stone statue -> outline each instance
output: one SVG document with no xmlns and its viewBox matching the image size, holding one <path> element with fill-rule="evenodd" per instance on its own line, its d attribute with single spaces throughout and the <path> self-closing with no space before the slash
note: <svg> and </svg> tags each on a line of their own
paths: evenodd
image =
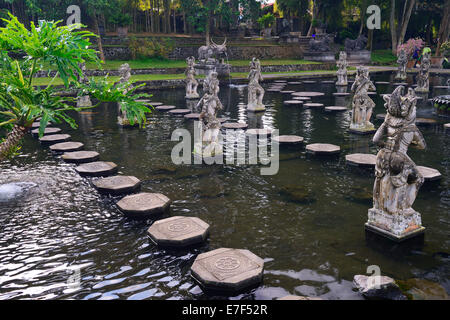
<svg viewBox="0 0 450 320">
<path fill-rule="evenodd" d="M 333 41 L 332 36 L 328 34 L 326 34 L 320 37 L 322 39 L 317 39 L 316 40 L 317 36 L 313 38 L 309 41 L 309 51 L 314 52 L 326 52 L 331 51 L 330 46 Z"/>
<path fill-rule="evenodd" d="M 256 112 L 259 111 L 264 111 L 265 107 L 262 101 L 264 96 L 265 91 L 259 83 L 259 81 L 262 81 L 263 79 L 261 72 L 261 68 L 260 61 L 254 57 L 250 63 L 250 71 L 248 77 L 249 81 L 248 90 L 248 99 L 247 110 Z"/>
<path fill-rule="evenodd" d="M 376 90 L 375 85 L 371 81 L 369 77 L 369 71 L 367 67 L 360 66 L 358 67 L 355 81 L 351 88 L 354 93 L 352 105 L 352 118 L 350 127 L 350 131 L 363 134 L 369 133 L 375 131 L 375 127 L 370 121 L 375 104 L 368 94 L 369 89 Z"/>
<path fill-rule="evenodd" d="M 356 40 L 354 40 L 347 38 L 345 41 L 345 51 L 349 52 L 352 51 L 361 51 L 366 49 L 368 39 L 364 35 L 360 35 Z"/>
<path fill-rule="evenodd" d="M 373 195 L 373 208 L 369 209 L 367 227 L 395 239 L 400 240 L 423 231 L 424 229 L 421 224 L 421 215 L 412 208 L 420 187 L 423 183 L 424 179 L 413 162 L 407 154 L 408 148 L 411 143 L 422 149 L 426 149 L 426 143 L 421 133 L 415 125 L 417 98 L 413 89 L 409 88 L 408 93 L 404 96 L 404 87 L 400 86 L 391 94 L 382 96 L 386 103 L 387 115 L 384 122 L 374 136 L 373 141 L 382 147 L 377 156 L 375 174 L 375 181 Z M 381 140 L 386 136 L 386 141 Z"/>
<path fill-rule="evenodd" d="M 201 46 L 198 50 L 198 59 L 206 63 L 209 62 L 214 64 L 220 60 L 221 60 L 220 63 L 224 63 L 224 58 L 227 54 L 227 49 L 226 45 L 227 39 L 225 38 L 224 43 L 220 45 L 216 44 L 211 38 L 211 44 L 206 46 Z"/>
<path fill-rule="evenodd" d="M 347 59 L 347 54 L 345 51 L 341 51 L 339 56 L 339 60 L 337 63 L 338 70 L 337 73 L 337 77 L 338 79 L 336 83 L 337 86 L 348 86 L 347 71 L 348 64 Z"/>
<path fill-rule="evenodd" d="M 417 88 L 414 90 L 417 92 L 421 92 L 425 93 L 429 92 L 429 70 L 431 66 L 430 56 L 431 52 L 425 52 L 423 55 L 420 67 L 420 70 L 417 79 Z"/>
<path fill-rule="evenodd" d="M 405 80 L 407 77 L 406 71 L 406 67 L 408 60 L 408 58 L 404 49 L 402 48 L 399 53 L 397 62 L 399 66 L 398 67 L 398 71 L 396 76 L 395 79 L 401 80 Z"/>
<path fill-rule="evenodd" d="M 220 90 L 218 76 L 217 72 L 212 71 L 204 81 L 203 87 L 205 93 L 198 103 L 197 108 L 201 107 L 199 127 L 202 133 L 200 142 L 195 143 L 194 154 L 204 157 L 214 157 L 223 153 L 223 147 L 219 139 L 219 134 L 221 126 L 221 122 L 217 118 L 217 112 L 224 108 L 218 96 L 219 90 Z"/>
<path fill-rule="evenodd" d="M 130 64 L 125 63 L 120 66 L 119 70 L 119 74 L 120 78 L 116 85 L 120 85 L 126 83 L 130 80 L 131 76 L 131 69 L 129 65 Z M 120 103 L 118 103 L 118 123 L 123 126 L 130 125 L 130 122 L 127 117 L 125 112 L 123 112 L 122 108 Z"/>
<path fill-rule="evenodd" d="M 188 66 L 185 72 L 186 78 L 186 98 L 189 99 L 195 99 L 199 98 L 199 95 L 197 91 L 198 86 L 198 82 L 195 78 L 196 72 L 194 68 L 195 61 L 195 57 L 188 57 L 186 60 Z"/>
<path fill-rule="evenodd" d="M 87 96 L 82 96 L 78 97 L 77 102 L 77 107 L 91 107 L 92 105 L 92 103 L 89 95 L 85 95 Z M 78 81 L 83 84 L 85 84 L 89 82 L 89 81 L 85 73 L 86 71 L 86 67 L 85 63 L 80 63 L 79 66 L 82 72 L 82 73 L 78 75 Z"/>
</svg>

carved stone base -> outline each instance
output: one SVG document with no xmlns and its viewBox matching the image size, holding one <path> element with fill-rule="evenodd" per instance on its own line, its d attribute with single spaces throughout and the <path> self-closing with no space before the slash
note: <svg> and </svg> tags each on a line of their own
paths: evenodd
<svg viewBox="0 0 450 320">
<path fill-rule="evenodd" d="M 348 82 L 341 82 L 337 81 L 335 85 L 338 86 L 344 87 L 348 86 Z"/>
<path fill-rule="evenodd" d="M 429 92 L 429 88 L 421 88 L 417 87 L 415 90 L 415 92 L 423 93 L 427 93 Z"/>
<path fill-rule="evenodd" d="M 366 229 L 399 242 L 421 234 L 426 230 L 422 225 L 420 213 L 417 212 L 412 209 L 394 214 L 390 214 L 373 208 L 368 210 L 368 221 L 365 225 Z"/>
<path fill-rule="evenodd" d="M 139 125 L 136 121 L 133 126 L 132 124 L 131 126 L 131 124 L 129 120 L 129 119 L 119 116 L 118 117 L 118 124 L 121 126 L 126 127 L 130 127 L 137 126 Z"/>
<path fill-rule="evenodd" d="M 368 64 L 371 62 L 371 52 L 367 50 L 364 50 L 360 51 L 353 51 L 347 52 L 347 59 L 348 63 L 353 65 Z"/>
<path fill-rule="evenodd" d="M 218 142 L 214 143 L 195 143 L 194 148 L 194 156 L 196 156 L 204 158 L 212 158 L 223 155 L 223 145 L 222 145 Z"/>
<path fill-rule="evenodd" d="M 200 97 L 198 93 L 191 93 L 193 94 L 188 94 L 184 97 L 187 99 L 198 99 Z"/>
<path fill-rule="evenodd" d="M 397 73 L 395 79 L 396 80 L 406 80 L 407 78 L 407 74 L 405 73 Z"/>
<path fill-rule="evenodd" d="M 261 105 L 257 104 L 248 104 L 247 106 L 247 110 L 251 112 L 262 112 L 266 110 L 265 106 L 262 103 Z"/>
<path fill-rule="evenodd" d="M 216 64 L 199 63 L 194 65 L 195 70 L 197 75 L 203 75 L 208 76 L 212 71 L 216 71 L 218 74 L 218 78 L 220 79 L 224 79 L 229 78 L 231 71 L 231 65 L 229 64 L 216 63 Z"/>
<path fill-rule="evenodd" d="M 358 126 L 350 124 L 349 132 L 362 135 L 369 134 L 376 132 L 376 130 L 372 123 L 371 127 L 370 125 L 364 126 Z"/>
<path fill-rule="evenodd" d="M 90 96 L 82 96 L 77 99 L 77 107 L 90 107 L 92 106 L 92 102 L 91 101 Z"/>
</svg>

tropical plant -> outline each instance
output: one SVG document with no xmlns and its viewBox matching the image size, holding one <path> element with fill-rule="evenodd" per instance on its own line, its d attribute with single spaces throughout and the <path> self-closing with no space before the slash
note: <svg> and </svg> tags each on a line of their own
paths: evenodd
<svg viewBox="0 0 450 320">
<path fill-rule="evenodd" d="M 146 121 L 145 113 L 151 111 L 141 102 L 134 101 L 135 99 L 149 96 L 145 94 L 136 94 L 130 83 L 126 83 L 115 86 L 104 81 L 96 82 L 93 78 L 86 84 L 79 83 L 82 73 L 80 65 L 86 62 L 94 63 L 100 66 L 100 61 L 95 50 L 89 48 L 91 44 L 89 38 L 96 36 L 92 32 L 79 30 L 84 26 L 76 24 L 69 26 L 58 26 L 59 22 L 40 21 L 37 28 L 32 21 L 29 30 L 14 16 L 9 13 L 9 19 L 3 19 L 5 27 L 0 28 L 0 129 L 4 127 L 7 131 L 6 139 L 0 144 L 0 162 L 17 146 L 36 120 L 40 118 L 39 136 L 43 135 L 45 129 L 49 122 L 56 123 L 66 122 L 73 128 L 77 127 L 75 120 L 68 115 L 68 111 L 85 109 L 74 106 L 75 98 L 61 96 L 53 84 L 56 78 L 61 78 L 65 88 L 74 88 L 78 90 L 80 96 L 88 94 L 102 102 L 119 102 L 131 121 L 136 121 L 142 126 Z M 50 83 L 43 88 L 33 85 L 33 80 L 37 72 L 45 70 L 44 66 L 57 71 Z"/>
<path fill-rule="evenodd" d="M 118 12 L 111 16 L 109 21 L 119 27 L 126 27 L 130 25 L 132 21 L 130 15 L 126 13 L 124 15 L 122 12 Z"/>
<path fill-rule="evenodd" d="M 158 38 L 160 39 L 152 38 L 143 38 L 139 39 L 135 37 L 131 37 L 129 43 L 129 47 L 131 54 L 132 59 L 142 59 L 153 58 L 168 59 L 170 52 L 172 52 L 175 46 L 175 42 L 170 38 Z"/>
<path fill-rule="evenodd" d="M 257 20 L 258 24 L 263 28 L 270 28 L 275 21 L 275 17 L 272 13 L 268 13 L 264 15 Z"/>
<path fill-rule="evenodd" d="M 445 57 L 449 57 L 450 55 L 450 41 L 447 41 L 443 43 L 442 44 L 440 48 L 441 51 Z"/>
</svg>

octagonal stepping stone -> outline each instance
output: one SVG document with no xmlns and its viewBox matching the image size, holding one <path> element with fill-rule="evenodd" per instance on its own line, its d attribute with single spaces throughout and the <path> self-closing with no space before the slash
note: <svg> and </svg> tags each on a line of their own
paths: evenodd
<svg viewBox="0 0 450 320">
<path fill-rule="evenodd" d="M 448 89 L 449 87 L 448 86 L 444 86 L 438 85 L 439 86 L 434 86 L 435 89 Z"/>
<path fill-rule="evenodd" d="M 154 107 L 165 105 L 161 102 L 151 102 L 150 104 Z"/>
<path fill-rule="evenodd" d="M 187 109 L 172 109 L 174 110 L 170 110 L 169 113 L 173 115 L 185 115 L 191 113 L 191 110 Z"/>
<path fill-rule="evenodd" d="M 421 118 L 416 118 L 416 125 L 426 126 L 431 125 L 436 125 L 438 123 L 437 121 L 433 119 Z"/>
<path fill-rule="evenodd" d="M 202 220 L 196 217 L 190 217 L 176 216 L 154 222 L 152 226 L 148 230 L 148 235 L 152 242 L 159 246 L 168 247 L 185 247 L 201 243 L 205 241 L 209 234 L 209 230 L 210 226 Z"/>
<path fill-rule="evenodd" d="M 279 136 L 273 137 L 273 141 L 274 141 L 282 145 L 295 145 L 303 143 L 304 139 L 304 138 L 299 136 L 293 135 L 283 135 Z"/>
<path fill-rule="evenodd" d="M 283 90 L 285 91 L 280 91 L 280 93 L 285 94 L 291 94 L 295 92 L 296 91 L 288 90 Z"/>
<path fill-rule="evenodd" d="M 82 164 L 75 168 L 75 169 L 80 175 L 85 176 L 106 176 L 111 175 L 117 172 L 118 168 L 116 164 L 112 162 L 108 162 L 98 161 L 97 162 L 93 162 Z"/>
<path fill-rule="evenodd" d="M 304 103 L 303 106 L 309 108 L 313 108 L 324 107 L 324 104 L 320 103 Z"/>
<path fill-rule="evenodd" d="M 397 86 L 408 86 L 408 84 L 403 82 L 399 82 L 401 83 L 395 83 L 392 85 Z"/>
<path fill-rule="evenodd" d="M 242 129 L 246 129 L 248 126 L 248 124 L 244 123 L 224 123 L 222 126 L 222 128 L 236 130 Z"/>
<path fill-rule="evenodd" d="M 287 83 L 287 80 L 274 80 L 274 83 Z"/>
<path fill-rule="evenodd" d="M 49 135 L 61 133 L 62 130 L 60 128 L 48 127 L 44 129 L 44 135 Z M 39 129 L 35 129 L 30 132 L 34 135 L 38 135 L 39 133 Z"/>
<path fill-rule="evenodd" d="M 337 92 L 332 94 L 335 96 L 348 96 L 351 94 L 349 93 L 343 92 L 341 93 Z"/>
<path fill-rule="evenodd" d="M 139 102 L 141 102 L 151 104 L 152 103 L 150 99 L 138 99 L 134 101 Z"/>
<path fill-rule="evenodd" d="M 348 164 L 355 166 L 362 167 L 375 167 L 376 163 L 376 160 L 377 156 L 372 154 L 365 154 L 358 153 L 354 154 L 350 154 L 345 157 Z"/>
<path fill-rule="evenodd" d="M 307 97 L 293 96 L 292 99 L 294 100 L 307 101 L 311 101 L 311 97 Z"/>
<path fill-rule="evenodd" d="M 230 120 L 230 118 L 226 117 L 219 117 L 221 118 L 216 118 L 218 119 L 220 123 L 222 123 L 226 122 Z"/>
<path fill-rule="evenodd" d="M 105 194 L 111 194 L 116 195 L 120 194 L 131 193 L 139 190 L 141 186 L 141 181 L 133 176 L 111 176 L 113 177 L 108 177 L 93 181 L 94 185 L 99 192 Z"/>
<path fill-rule="evenodd" d="M 376 117 L 376 119 L 380 120 L 384 120 L 386 116 L 386 114 L 377 114 Z"/>
<path fill-rule="evenodd" d="M 40 142 L 45 145 L 49 145 L 64 142 L 66 142 L 71 139 L 71 136 L 67 134 L 52 134 L 54 135 L 50 135 L 44 136 L 40 138 L 39 139 Z"/>
<path fill-rule="evenodd" d="M 191 113 L 184 115 L 184 118 L 187 119 L 193 119 L 198 120 L 200 117 L 200 113 Z"/>
<path fill-rule="evenodd" d="M 325 111 L 332 112 L 343 112 L 348 110 L 347 107 L 341 106 L 327 106 L 326 108 L 325 106 Z"/>
<path fill-rule="evenodd" d="M 304 103 L 304 101 L 300 100 L 287 100 L 283 102 L 286 105 L 303 105 Z"/>
<path fill-rule="evenodd" d="M 271 89 L 267 89 L 267 92 L 279 92 L 283 89 L 281 88 L 276 88 L 278 89 L 272 88 Z"/>
<path fill-rule="evenodd" d="M 330 80 L 326 80 L 321 82 L 323 84 L 333 84 L 336 82 L 331 80 Z"/>
<path fill-rule="evenodd" d="M 84 148 L 84 144 L 80 142 L 62 142 L 64 143 L 60 143 L 54 144 L 49 147 L 51 151 L 58 152 L 69 152 L 78 151 Z"/>
<path fill-rule="evenodd" d="M 368 92 L 366 93 L 370 96 L 377 95 L 377 92 Z"/>
<path fill-rule="evenodd" d="M 308 97 L 315 97 L 324 96 L 325 94 L 321 92 L 296 92 L 292 93 L 293 96 Z"/>
<path fill-rule="evenodd" d="M 426 181 L 433 181 L 440 180 L 442 177 L 441 173 L 437 170 L 432 168 L 421 166 L 417 166 L 418 171 L 419 171 Z"/>
<path fill-rule="evenodd" d="M 306 146 L 306 150 L 311 153 L 315 155 L 332 155 L 340 153 L 341 149 L 338 145 L 328 144 L 316 143 L 314 144 L 310 144 Z"/>
<path fill-rule="evenodd" d="M 267 136 L 271 136 L 271 135 L 273 131 L 272 129 L 248 129 L 246 132 L 247 135 Z"/>
<path fill-rule="evenodd" d="M 291 81 L 293 82 L 288 82 L 289 85 L 299 85 L 303 83 L 299 81 Z"/>
<path fill-rule="evenodd" d="M 234 293 L 257 286 L 262 282 L 263 274 L 264 262 L 265 261 L 248 250 L 224 248 L 221 248 L 198 255 L 191 268 L 191 276 L 203 289 L 207 290 Z"/>
<path fill-rule="evenodd" d="M 84 163 L 96 161 L 99 159 L 99 153 L 94 151 L 75 151 L 73 152 L 67 152 L 62 155 L 62 159 L 67 162 L 72 163 Z"/>
<path fill-rule="evenodd" d="M 375 84 L 384 85 L 388 85 L 391 83 L 389 82 L 382 81 L 379 81 L 375 82 Z"/>
<path fill-rule="evenodd" d="M 156 110 L 161 111 L 167 111 L 171 110 L 176 109 L 176 107 L 171 105 L 163 105 L 155 107 Z"/>
<path fill-rule="evenodd" d="M 169 198 L 162 194 L 158 193 L 140 193 L 132 195 L 126 196 L 117 203 L 118 208 L 126 215 L 130 217 L 143 218 L 158 215 L 163 213 L 169 210 L 171 201 Z"/>
<path fill-rule="evenodd" d="M 317 81 L 311 80 L 306 80 L 302 82 L 305 84 L 313 84 L 317 83 Z"/>
<path fill-rule="evenodd" d="M 448 124 L 444 124 L 444 129 L 446 130 L 450 130 L 450 123 L 446 123 Z"/>
</svg>

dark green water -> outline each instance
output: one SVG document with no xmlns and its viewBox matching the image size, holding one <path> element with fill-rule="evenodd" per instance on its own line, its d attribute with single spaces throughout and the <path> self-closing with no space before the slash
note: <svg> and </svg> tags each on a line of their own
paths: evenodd
<svg viewBox="0 0 450 320">
<path fill-rule="evenodd" d="M 11 162 L 0 163 L 0 183 L 29 181 L 39 185 L 15 202 L 0 203 L 0 299 L 22 298 L 45 299 L 209 299 L 191 279 L 189 269 L 197 254 L 220 247 L 247 248 L 265 260 L 264 282 L 260 287 L 232 299 L 272 299 L 291 294 L 319 296 L 325 299 L 361 299 L 351 288 L 354 274 L 366 274 L 367 266 L 378 265 L 382 273 L 398 279 L 424 278 L 437 282 L 449 292 L 449 222 L 450 200 L 449 181 L 450 141 L 442 126 L 420 127 L 428 144 L 428 151 L 410 149 L 409 155 L 418 164 L 438 169 L 443 175 L 441 182 L 423 187 L 413 207 L 422 214 L 423 225 L 427 228 L 424 244 L 403 246 L 366 239 L 364 228 L 371 202 L 371 193 L 374 177 L 372 171 L 351 169 L 345 164 L 345 155 L 352 153 L 377 153 L 370 136 L 358 136 L 347 133 L 350 119 L 348 113 L 326 113 L 323 108 L 311 109 L 283 106 L 282 102 L 290 96 L 267 92 L 264 101 L 269 106 L 262 116 L 250 116 L 240 104 L 246 101 L 247 89 L 222 87 L 220 97 L 225 107 L 221 114 L 234 120 L 245 120 L 253 127 L 279 128 L 281 135 L 294 134 L 304 137 L 306 143 L 332 143 L 342 146 L 342 155 L 332 158 L 315 158 L 306 154 L 304 147 L 296 149 L 281 149 L 279 174 L 272 176 L 260 176 L 260 166 L 206 165 L 176 166 L 171 163 L 171 151 L 176 142 L 170 141 L 171 133 L 178 128 L 193 130 L 193 122 L 155 111 L 145 129 L 122 129 L 116 123 L 117 111 L 114 106 L 103 105 L 89 114 L 75 115 L 81 127 L 77 130 L 63 129 L 76 141 L 85 142 L 85 149 L 99 151 L 102 160 L 118 163 L 121 173 L 135 176 L 143 181 L 142 191 L 163 193 L 173 200 L 170 215 L 198 216 L 211 225 L 211 237 L 206 245 L 191 250 L 169 251 L 156 248 L 147 239 L 146 232 L 152 221 L 135 221 L 126 219 L 114 206 L 118 198 L 100 196 L 87 179 L 79 177 L 74 170 L 74 165 L 66 164 L 38 144 L 31 136 L 26 138 L 22 155 Z M 291 85 L 286 88 L 298 91 L 321 91 L 327 93 L 325 97 L 312 99 L 327 105 L 341 105 L 343 101 L 333 96 L 334 84 Z M 155 91 L 152 100 L 185 107 L 184 90 Z M 418 116 L 438 119 L 442 124 L 450 120 L 435 117 L 431 106 L 424 102 L 418 106 Z M 80 270 L 79 286 L 68 286 L 68 279 L 76 268 Z M 377 106 L 374 114 L 384 112 L 381 96 L 373 96 Z M 297 199 L 285 191 L 294 189 L 307 195 L 306 199 Z M 392 93 L 392 86 L 377 85 L 378 93 Z M 373 81 L 387 80 L 389 75 L 372 76 Z M 435 78 L 433 84 L 443 84 L 445 79 Z M 377 127 L 381 120 L 374 120 Z"/>
</svg>

